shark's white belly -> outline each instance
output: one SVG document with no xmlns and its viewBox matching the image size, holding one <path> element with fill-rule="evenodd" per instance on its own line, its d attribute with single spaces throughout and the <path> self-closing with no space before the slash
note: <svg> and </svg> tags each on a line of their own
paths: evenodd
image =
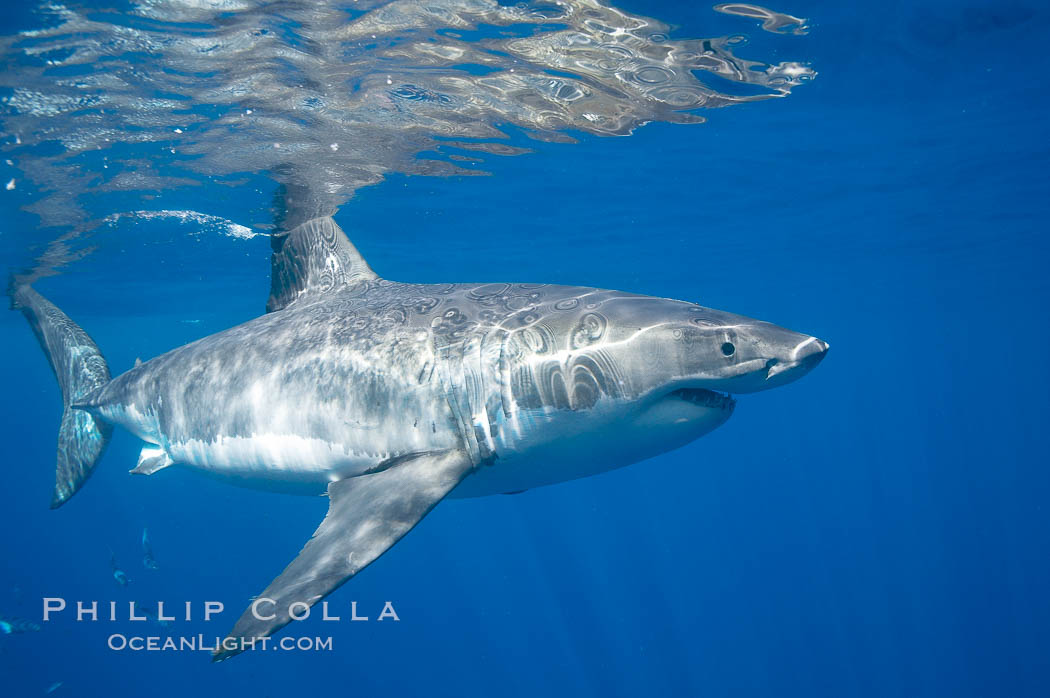
<svg viewBox="0 0 1050 698">
<path fill-rule="evenodd" d="M 194 469 L 246 487 L 303 494 L 324 493 L 330 483 L 382 469 L 384 462 L 407 455 L 453 449 L 460 446 L 459 435 L 447 428 L 447 405 L 439 396 L 420 391 L 408 391 L 408 397 L 395 406 L 387 402 L 382 410 L 372 410 L 363 403 L 348 411 L 336 410 L 306 396 L 301 402 L 252 400 L 251 423 L 238 425 L 240 433 L 224 433 L 214 422 L 195 416 L 187 408 L 176 411 L 175 428 L 170 430 L 154 411 L 133 403 L 106 405 L 101 411 L 104 417 L 125 427 L 156 448 L 147 450 L 165 454 L 171 464 Z M 225 401 L 228 406 L 237 407 L 237 397 Z"/>
<path fill-rule="evenodd" d="M 252 480 L 317 484 L 321 490 L 330 482 L 359 475 L 400 454 L 394 453 L 356 451 L 344 445 L 293 434 L 265 433 L 248 437 L 236 436 L 224 436 L 212 441 L 192 440 L 169 444 L 166 449 L 173 462 L 224 476 L 243 480 L 250 485 Z"/>
<path fill-rule="evenodd" d="M 713 406 L 699 405 L 680 399 L 673 398 L 636 402 L 613 399 L 601 400 L 588 410 L 513 410 L 511 419 L 499 421 L 499 437 L 493 441 L 496 457 L 491 464 L 480 466 L 451 493 L 451 497 L 472 497 L 515 492 L 586 477 L 626 466 L 678 448 L 715 429 L 728 419 L 733 410 L 716 402 Z"/>
</svg>

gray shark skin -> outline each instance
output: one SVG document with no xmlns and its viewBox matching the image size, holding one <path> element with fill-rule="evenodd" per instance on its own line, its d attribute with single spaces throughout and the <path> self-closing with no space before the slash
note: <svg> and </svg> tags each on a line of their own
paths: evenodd
<svg viewBox="0 0 1050 698">
<path fill-rule="evenodd" d="M 72 436 L 84 455 L 76 468 L 58 466 L 55 501 L 64 502 L 89 477 L 113 425 L 124 427 L 147 443 L 133 473 L 150 474 L 172 465 L 200 469 L 242 485 L 295 492 L 329 494 L 329 513 L 301 553 L 245 611 L 214 659 L 223 659 L 243 651 L 245 641 L 274 633 L 384 553 L 446 496 L 477 496 L 514 492 L 611 470 L 675 449 L 717 428 L 729 418 L 736 404 L 731 394 L 756 392 L 795 381 L 826 356 L 827 343 L 771 324 L 683 302 L 607 290 L 539 284 L 404 284 L 378 278 L 329 216 L 307 220 L 274 240 L 272 287 L 266 315 L 146 361 L 111 380 L 96 346 L 71 320 L 31 289 L 15 287 L 12 297 L 34 327 L 68 397 L 66 411 L 88 426 Z"/>
</svg>

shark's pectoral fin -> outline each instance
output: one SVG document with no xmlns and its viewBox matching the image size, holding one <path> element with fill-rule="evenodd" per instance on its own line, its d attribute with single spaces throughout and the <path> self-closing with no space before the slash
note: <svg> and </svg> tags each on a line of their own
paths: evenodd
<svg viewBox="0 0 1050 698">
<path fill-rule="evenodd" d="M 255 600 L 239 619 L 230 634 L 214 654 L 213 662 L 241 653 L 251 639 L 271 635 L 342 584 L 376 559 L 405 535 L 443 498 L 471 472 L 472 462 L 463 450 L 422 454 L 377 473 L 335 482 L 328 486 L 329 509 L 326 517 L 302 551 Z"/>
<path fill-rule="evenodd" d="M 174 462 L 164 449 L 158 446 L 144 446 L 140 453 L 136 467 L 128 472 L 136 474 L 150 475 L 173 464 Z"/>
</svg>

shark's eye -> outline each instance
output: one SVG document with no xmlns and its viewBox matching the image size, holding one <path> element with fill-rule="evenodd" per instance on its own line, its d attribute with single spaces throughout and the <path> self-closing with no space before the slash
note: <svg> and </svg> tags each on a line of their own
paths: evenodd
<svg viewBox="0 0 1050 698">
<path fill-rule="evenodd" d="M 726 356 L 732 356 L 735 352 L 735 346 L 730 342 L 726 342 L 721 345 L 721 349 L 722 353 Z"/>
</svg>

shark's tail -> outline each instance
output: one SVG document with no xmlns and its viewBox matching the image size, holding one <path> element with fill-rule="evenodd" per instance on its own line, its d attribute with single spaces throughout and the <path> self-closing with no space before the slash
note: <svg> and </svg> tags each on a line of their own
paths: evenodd
<svg viewBox="0 0 1050 698">
<path fill-rule="evenodd" d="M 112 427 L 76 405 L 110 380 L 109 369 L 96 344 L 85 332 L 60 310 L 29 286 L 13 283 L 9 291 L 13 308 L 20 309 L 27 319 L 48 359 L 61 388 L 64 407 L 58 440 L 55 485 L 50 508 L 57 508 L 74 495 L 91 475 L 110 438 Z"/>
</svg>

